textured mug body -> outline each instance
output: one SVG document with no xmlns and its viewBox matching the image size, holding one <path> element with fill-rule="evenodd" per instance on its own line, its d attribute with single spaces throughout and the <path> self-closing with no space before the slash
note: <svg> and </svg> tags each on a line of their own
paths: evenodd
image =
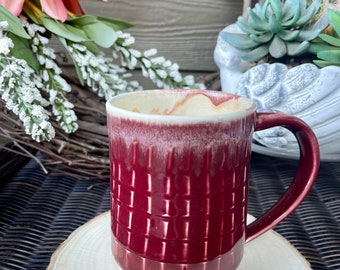
<svg viewBox="0 0 340 270">
<path fill-rule="evenodd" d="M 108 123 L 111 165 L 111 217 L 112 241 L 114 256 L 123 269 L 133 270 L 138 269 L 176 269 L 181 270 L 188 269 L 203 270 L 236 269 L 242 257 L 245 237 L 247 196 L 251 138 L 254 128 L 255 106 L 251 106 L 246 110 L 228 117 L 194 117 L 188 116 L 184 121 L 179 117 L 171 117 L 153 116 L 149 118 L 142 114 L 134 113 L 129 116 L 108 110 Z M 227 98 L 239 98 L 231 95 Z"/>
</svg>

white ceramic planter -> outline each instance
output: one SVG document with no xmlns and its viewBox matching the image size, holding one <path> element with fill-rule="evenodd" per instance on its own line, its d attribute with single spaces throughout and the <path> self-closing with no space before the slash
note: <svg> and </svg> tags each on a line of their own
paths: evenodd
<svg viewBox="0 0 340 270">
<path fill-rule="evenodd" d="M 241 59 L 241 52 L 225 42 L 222 38 L 218 37 L 214 55 L 215 63 L 219 66 L 222 87 L 222 91 L 229 92 L 248 97 L 257 103 L 258 110 L 274 110 L 294 115 L 302 119 L 311 126 L 317 137 L 320 145 L 321 159 L 325 161 L 331 161 L 340 160 L 340 67 L 331 66 L 320 69 L 313 64 L 303 64 L 290 69 L 285 65 L 280 63 L 268 64 L 260 64 L 248 69 L 249 63 Z M 294 158 L 298 157 L 298 146 L 295 139 L 288 130 L 278 127 L 255 133 L 254 138 L 253 150 L 264 154 Z M 222 31 L 235 32 L 241 32 L 235 23 L 227 27 Z"/>
</svg>

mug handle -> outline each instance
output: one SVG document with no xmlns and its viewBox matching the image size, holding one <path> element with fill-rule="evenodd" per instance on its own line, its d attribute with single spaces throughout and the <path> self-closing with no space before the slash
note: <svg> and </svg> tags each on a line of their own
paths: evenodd
<svg viewBox="0 0 340 270">
<path fill-rule="evenodd" d="M 320 156 L 318 142 L 316 137 L 310 127 L 303 121 L 295 116 L 278 113 L 256 113 L 256 118 L 255 131 L 261 130 L 276 126 L 283 126 L 292 132 L 297 139 L 300 150 L 300 160 L 297 172 L 292 182 L 281 198 L 267 211 L 246 227 L 246 242 L 249 242 L 275 226 L 283 220 L 296 209 L 309 192 L 317 176 L 320 162 Z"/>
</svg>

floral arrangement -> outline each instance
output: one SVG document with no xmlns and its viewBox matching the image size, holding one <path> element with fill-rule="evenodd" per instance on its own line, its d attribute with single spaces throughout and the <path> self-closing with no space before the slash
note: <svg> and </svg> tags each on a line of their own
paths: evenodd
<svg viewBox="0 0 340 270">
<path fill-rule="evenodd" d="M 239 17 L 236 23 L 242 33 L 231 33 L 225 32 L 221 33 L 222 38 L 232 46 L 242 51 L 242 58 L 249 62 L 254 62 L 262 60 L 266 62 L 271 59 L 277 61 L 303 57 L 308 59 L 321 67 L 328 65 L 340 65 L 340 11 L 340 6 L 337 0 L 266 0 L 261 4 L 257 3 L 254 8 L 248 7 L 247 14 Z"/>
<path fill-rule="evenodd" d="M 56 52 L 49 45 L 49 41 L 52 36 L 56 37 L 66 49 L 72 60 L 81 86 L 89 88 L 100 98 L 107 99 L 114 95 L 126 91 L 134 91 L 142 88 L 137 81 L 130 80 L 131 74 L 127 72 L 137 67 L 141 69 L 142 74 L 152 80 L 158 88 L 204 88 L 203 84 L 195 83 L 194 78 L 190 76 L 182 77 L 177 64 L 157 55 L 156 49 L 152 49 L 142 52 L 132 48 L 135 41 L 134 37 L 124 31 L 133 25 L 126 22 L 85 13 L 77 0 L 0 0 L 0 100 L 8 110 L 21 120 L 25 130 L 36 142 L 51 141 L 55 136 L 56 125 L 50 119 L 54 119 L 66 134 L 73 133 L 79 128 L 78 118 L 74 109 L 74 105 L 68 98 L 68 94 L 73 91 L 70 83 L 64 78 L 63 73 L 56 60 Z M 112 55 L 108 56 L 104 54 L 103 48 L 112 50 Z M 120 64 L 116 64 L 117 58 L 121 58 Z"/>
</svg>

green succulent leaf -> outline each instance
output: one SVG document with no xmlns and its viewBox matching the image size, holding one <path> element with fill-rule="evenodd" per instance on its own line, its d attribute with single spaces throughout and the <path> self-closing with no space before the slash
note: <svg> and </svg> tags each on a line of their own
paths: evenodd
<svg viewBox="0 0 340 270">
<path fill-rule="evenodd" d="M 282 4 L 281 0 L 268 0 L 264 2 L 262 9 L 261 14 L 263 18 L 267 18 L 273 16 L 274 16 L 280 21 L 282 18 Z"/>
<path fill-rule="evenodd" d="M 306 25 L 300 32 L 299 39 L 300 40 L 307 40 L 309 41 L 315 39 L 327 26 L 329 22 L 328 18 L 325 16 L 324 16 L 315 23 Z"/>
<path fill-rule="evenodd" d="M 296 40 L 300 33 L 300 31 L 298 30 L 282 30 L 282 32 L 281 30 L 279 34 L 278 32 L 278 36 L 282 39 L 286 41 L 289 41 Z"/>
<path fill-rule="evenodd" d="M 259 35 L 250 34 L 249 37 L 251 39 L 257 43 L 266 43 L 268 42 L 273 38 L 274 34 L 270 32 L 269 32 Z"/>
<path fill-rule="evenodd" d="M 335 11 L 331 9 L 328 9 L 327 12 L 330 23 L 337 35 L 340 36 L 340 13 Z"/>
<path fill-rule="evenodd" d="M 318 52 L 317 56 L 318 58 L 332 63 L 333 64 L 340 65 L 340 50 L 330 50 L 328 51 L 324 51 Z"/>
<path fill-rule="evenodd" d="M 244 34 L 234 33 L 225 32 L 221 32 L 220 35 L 222 38 L 224 40 L 234 47 L 235 47 L 241 50 L 245 50 L 252 49 L 258 46 L 259 44 L 254 41 L 250 39 L 249 39 L 248 35 Z"/>
<path fill-rule="evenodd" d="M 330 61 L 316 60 L 312 60 L 314 61 L 312 62 L 321 68 L 332 65 L 336 65 L 334 64 Z M 340 64 L 338 65 L 339 67 L 340 65 Z"/>
<path fill-rule="evenodd" d="M 237 20 L 237 24 L 240 29 L 245 33 L 250 34 L 254 34 L 258 35 L 263 33 L 263 31 L 258 31 L 254 29 L 250 26 L 249 25 L 247 21 L 244 17 L 240 16 L 239 16 Z"/>
<path fill-rule="evenodd" d="M 316 54 L 321 51 L 328 50 L 330 50 L 339 49 L 335 47 L 327 44 L 326 43 L 322 43 L 318 42 L 317 43 L 311 42 L 308 51 L 309 52 L 313 54 Z"/>
<path fill-rule="evenodd" d="M 245 52 L 241 54 L 242 59 L 249 62 L 257 61 L 264 57 L 268 54 L 268 49 L 269 45 L 268 44 L 264 44 L 252 50 Z"/>
<path fill-rule="evenodd" d="M 296 25 L 301 26 L 305 25 L 305 24 L 311 20 L 313 16 L 317 13 L 320 8 L 321 4 L 321 0 L 314 0 L 308 7 L 301 15 L 302 15 L 296 23 Z M 306 7 L 306 6 L 307 5 L 303 6 Z"/>
<path fill-rule="evenodd" d="M 310 43 L 307 41 L 305 41 L 301 43 L 297 42 L 291 42 L 287 43 L 287 54 L 291 56 L 295 56 L 300 55 L 308 51 L 309 47 L 310 47 Z"/>
<path fill-rule="evenodd" d="M 284 56 L 287 52 L 286 44 L 285 43 L 282 39 L 275 35 L 271 43 L 270 44 L 269 49 L 269 53 L 275 58 L 280 58 Z"/>
<path fill-rule="evenodd" d="M 288 4 L 287 1 L 284 4 L 283 2 L 282 11 L 283 15 L 282 19 L 282 23 L 287 24 L 287 20 L 288 21 L 292 18 L 294 17 L 294 10 L 289 6 L 289 2 Z"/>
<path fill-rule="evenodd" d="M 248 8 L 248 16 L 249 14 L 248 22 L 251 26 L 252 27 L 256 30 L 262 31 L 266 31 L 270 30 L 269 26 L 263 18 L 262 18 L 258 15 L 250 8 Z"/>
<path fill-rule="evenodd" d="M 282 4 L 281 0 L 269 0 L 271 1 L 267 1 L 269 2 L 274 14 L 278 21 L 281 21 L 283 13 L 282 15 Z"/>
<path fill-rule="evenodd" d="M 18 36 L 26 39 L 30 39 L 30 36 L 28 35 L 23 27 L 19 18 L 15 16 L 5 8 L 1 5 L 0 6 L 0 21 L 7 21 L 8 23 L 8 31 Z"/>
<path fill-rule="evenodd" d="M 319 11 L 323 0 L 266 0 L 262 6 L 257 3 L 253 9 L 247 8 L 248 18 L 238 17 L 237 24 L 245 34 L 225 33 L 223 37 L 226 42 L 241 50 L 247 50 L 243 54 L 243 58 L 248 60 L 261 58 L 265 55 L 269 54 L 276 58 L 280 58 L 287 54 L 291 56 L 299 55 L 308 52 L 311 45 L 309 41 L 327 44 L 322 39 L 317 37 L 329 24 L 328 16 L 324 16 L 317 21 L 311 20 Z M 336 22 L 340 13 L 334 16 Z M 319 48 L 313 46 L 313 50 Z"/>
<path fill-rule="evenodd" d="M 275 17 L 274 15 L 269 18 L 269 25 L 271 32 L 275 33 L 279 33 L 282 29 L 282 26 L 280 22 L 276 17 L 276 15 Z"/>
<path fill-rule="evenodd" d="M 295 25 L 295 23 L 299 20 L 301 12 L 301 3 L 297 5 L 297 1 L 291 0 L 287 0 L 284 5 L 283 10 L 283 14 L 282 25 L 285 27 L 289 28 Z M 301 1 L 304 2 L 306 1 Z"/>
<path fill-rule="evenodd" d="M 268 17 L 267 16 L 267 13 L 269 5 L 270 5 L 270 1 L 268 0 L 264 2 L 262 7 L 258 6 L 260 5 L 258 4 L 255 5 L 256 11 L 256 13 L 261 15 L 263 19 L 264 18 Z"/>
<path fill-rule="evenodd" d="M 256 3 L 253 9 L 253 11 L 258 15 L 263 17 L 261 18 L 265 18 L 266 17 L 265 13 L 262 12 L 264 11 L 262 7 L 259 3 Z M 249 12 L 249 10 L 246 11 Z"/>
<path fill-rule="evenodd" d="M 331 45 L 335 46 L 340 47 L 340 38 L 336 38 L 325 34 L 320 34 L 319 37 L 326 42 Z"/>
</svg>

